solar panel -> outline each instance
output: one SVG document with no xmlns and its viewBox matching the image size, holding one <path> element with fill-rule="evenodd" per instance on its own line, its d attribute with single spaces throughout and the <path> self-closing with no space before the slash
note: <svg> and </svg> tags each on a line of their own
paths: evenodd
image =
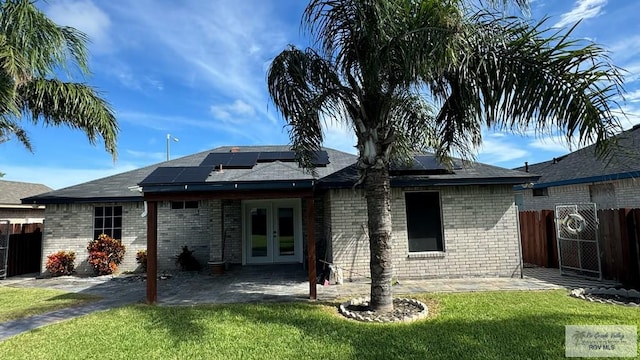
<svg viewBox="0 0 640 360">
<path fill-rule="evenodd" d="M 422 169 L 429 170 L 442 170 L 447 168 L 445 166 L 437 160 L 435 156 L 431 155 L 420 155 L 414 157 L 414 166 L 421 166 Z"/>
<path fill-rule="evenodd" d="M 390 171 L 406 174 L 444 174 L 452 172 L 433 155 L 415 155 L 413 161 L 414 162 L 408 164 L 399 162 L 392 163 L 390 167 Z M 453 163 L 453 169 L 456 170 L 462 169 L 457 163 Z"/>
<path fill-rule="evenodd" d="M 178 183 L 182 184 L 189 183 L 202 183 L 206 180 L 212 170 L 211 167 L 160 167 L 156 169 L 140 183 L 141 185 L 150 184 L 171 184 Z"/>
<path fill-rule="evenodd" d="M 221 164 L 224 169 L 251 169 L 258 163 L 265 163 L 277 161 L 286 162 L 293 162 L 297 160 L 294 151 L 265 151 L 263 152 L 246 152 L 224 153 L 211 153 L 202 161 L 201 166 L 210 166 L 218 168 Z M 317 166 L 325 166 L 330 163 L 327 151 L 317 151 L 312 162 Z"/>
<path fill-rule="evenodd" d="M 183 171 L 174 179 L 174 183 L 201 183 L 205 182 L 212 170 L 212 168 L 207 166 L 207 167 L 202 166 L 200 167 L 185 167 Z"/>
<path fill-rule="evenodd" d="M 213 166 L 218 168 L 221 164 L 224 169 L 251 169 L 257 162 L 258 157 L 260 153 L 256 152 L 236 152 L 234 153 L 211 153 L 202 161 L 201 166 Z"/>
<path fill-rule="evenodd" d="M 228 162 L 231 155 L 231 153 L 209 153 L 201 163 L 200 166 L 217 166 L 221 164 L 226 165 Z"/>
<path fill-rule="evenodd" d="M 155 170 L 140 183 L 143 184 L 155 184 L 172 183 L 179 173 L 182 172 L 182 167 L 160 167 Z"/>
<path fill-rule="evenodd" d="M 275 151 L 271 152 L 261 152 L 258 158 L 258 162 L 271 162 L 276 161 L 291 162 L 295 161 L 295 153 L 292 151 Z"/>
<path fill-rule="evenodd" d="M 328 153 L 325 151 L 317 151 L 315 154 L 314 164 L 317 166 L 325 166 L 330 163 Z"/>
</svg>

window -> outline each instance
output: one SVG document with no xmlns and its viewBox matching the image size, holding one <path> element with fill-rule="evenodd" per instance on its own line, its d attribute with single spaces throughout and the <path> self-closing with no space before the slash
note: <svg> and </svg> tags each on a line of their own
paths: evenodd
<svg viewBox="0 0 640 360">
<path fill-rule="evenodd" d="M 94 209 L 94 235 L 93 239 L 97 239 L 99 235 L 104 233 L 115 239 L 122 239 L 122 206 L 96 206 Z"/>
<path fill-rule="evenodd" d="M 533 195 L 534 197 L 543 196 L 548 196 L 548 188 L 535 188 L 537 189 L 532 189 Z"/>
<path fill-rule="evenodd" d="M 444 251 L 443 242 L 441 212 L 439 194 L 438 192 L 406 192 L 405 197 L 409 252 Z"/>
<path fill-rule="evenodd" d="M 198 207 L 198 201 L 172 201 L 171 204 L 171 209 L 197 209 Z"/>
</svg>

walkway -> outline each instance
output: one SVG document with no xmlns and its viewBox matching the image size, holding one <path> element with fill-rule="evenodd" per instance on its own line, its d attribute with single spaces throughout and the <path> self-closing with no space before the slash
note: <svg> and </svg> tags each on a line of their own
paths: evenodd
<svg viewBox="0 0 640 360">
<path fill-rule="evenodd" d="M 187 305 L 215 303 L 303 301 L 308 298 L 309 289 L 306 272 L 298 266 L 257 266 L 255 267 L 238 267 L 220 275 L 213 276 L 194 273 L 179 273 L 162 277 L 158 283 L 158 296 L 160 305 Z M 108 276 L 96 277 L 73 277 L 69 276 L 47 279 L 37 279 L 33 277 L 13 278 L 0 281 L 1 286 L 53 288 L 70 292 L 98 295 L 104 299 L 82 306 L 64 309 L 0 324 L 0 341 L 35 328 L 95 312 L 133 303 L 145 303 L 146 283 L 141 275 L 125 275 L 117 277 Z M 394 293 L 399 296 L 415 293 L 508 290 L 540 290 L 583 287 L 612 286 L 616 283 L 592 281 L 574 277 L 560 276 L 558 269 L 526 268 L 524 278 L 478 278 L 456 279 L 402 280 L 394 288 Z M 371 285 L 367 282 L 346 282 L 342 285 L 317 286 L 318 300 L 329 302 L 344 299 L 367 296 Z"/>
</svg>

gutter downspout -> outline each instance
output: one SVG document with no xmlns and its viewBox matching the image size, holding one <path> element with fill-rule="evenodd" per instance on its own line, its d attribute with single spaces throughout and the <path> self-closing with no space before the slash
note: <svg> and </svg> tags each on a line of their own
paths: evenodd
<svg viewBox="0 0 640 360">
<path fill-rule="evenodd" d="M 515 205 L 516 218 L 517 222 L 517 231 L 519 256 L 520 270 L 520 277 L 522 280 L 523 276 L 523 265 L 522 246 L 521 237 L 520 224 L 519 209 L 517 205 Z"/>
</svg>

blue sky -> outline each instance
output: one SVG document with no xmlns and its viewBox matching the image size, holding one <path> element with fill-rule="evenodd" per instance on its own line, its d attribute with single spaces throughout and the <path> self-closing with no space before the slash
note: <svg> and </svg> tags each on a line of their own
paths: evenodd
<svg viewBox="0 0 640 360">
<path fill-rule="evenodd" d="M 166 137 L 168 133 L 180 141 L 171 143 L 171 159 L 224 145 L 281 144 L 289 143 L 284 122 L 270 102 L 266 88 L 266 71 L 272 58 L 290 44 L 305 45 L 308 39 L 300 32 L 300 16 L 307 1 L 296 0 L 223 0 L 211 1 L 189 0 L 144 0 L 126 1 L 57 0 L 39 4 L 52 19 L 61 24 L 73 26 L 87 33 L 93 42 L 89 45 L 92 76 L 85 81 L 98 88 L 115 109 L 121 130 L 118 145 L 118 158 L 115 163 L 101 145 L 91 146 L 81 132 L 65 128 L 47 128 L 40 125 L 26 126 L 35 150 L 31 153 L 15 140 L 0 144 L 0 169 L 8 180 L 42 183 L 56 189 L 163 161 L 166 157 Z M 549 15 L 548 25 L 568 26 L 583 19 L 574 35 L 595 41 L 610 50 L 614 63 L 628 71 L 626 78 L 627 100 L 623 107 L 631 116 L 622 122 L 625 129 L 640 122 L 640 25 L 637 19 L 640 2 L 613 0 L 537 0 L 532 2 L 532 17 L 536 20 Z M 478 161 L 510 168 L 547 160 L 570 151 L 568 146 L 554 137 L 540 138 L 485 132 L 483 145 L 477 152 Z M 354 138 L 348 129 L 332 123 L 326 130 L 326 146 L 354 153 Z"/>
</svg>

